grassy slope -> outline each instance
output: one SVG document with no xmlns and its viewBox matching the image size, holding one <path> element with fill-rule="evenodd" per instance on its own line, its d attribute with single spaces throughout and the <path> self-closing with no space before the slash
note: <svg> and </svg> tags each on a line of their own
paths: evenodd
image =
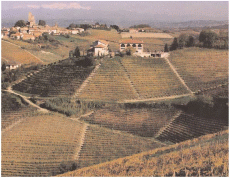
<svg viewBox="0 0 230 178">
<path fill-rule="evenodd" d="M 228 155 L 229 151 L 228 144 L 228 131 L 226 131 L 216 134 L 208 135 L 178 144 L 173 145 L 166 147 L 154 149 L 154 150 L 124 158 L 119 159 L 114 161 L 101 164 L 90 167 L 85 168 L 71 172 L 59 176 L 67 177 L 72 176 L 77 177 L 84 176 L 88 177 L 93 176 L 117 176 L 121 177 L 126 176 L 135 176 L 139 177 L 144 176 L 148 177 L 155 176 L 200 176 L 228 176 Z"/>
<path fill-rule="evenodd" d="M 131 135 L 123 132 L 119 132 L 108 129 L 102 127 L 94 126 L 89 126 L 86 133 L 85 138 L 84 144 L 80 153 L 79 161 L 80 167 L 86 167 L 92 165 L 97 164 L 108 161 L 138 153 L 162 146 L 162 144 L 157 142 L 156 143 L 154 139 L 149 139 L 141 137 Z"/>
<path fill-rule="evenodd" d="M 2 53 L 2 57 L 8 60 L 9 61 L 13 61 L 18 62 L 22 64 L 32 64 L 30 63 L 39 64 L 43 62 L 39 60 L 39 59 L 34 56 L 30 54 L 26 51 L 12 44 L 8 43 L 4 41 L 2 41 L 2 50 L 1 48 Z"/>
<path fill-rule="evenodd" d="M 2 176 L 51 176 L 53 172 L 58 172 L 58 169 L 63 161 L 73 161 L 76 149 L 79 145 L 80 137 L 82 130 L 83 124 L 79 122 L 73 121 L 62 116 L 55 114 L 44 115 L 38 114 L 40 115 L 24 118 L 24 120 L 15 127 L 8 131 L 2 134 L 2 158 L 1 156 L 2 165 L 1 163 Z"/>
<path fill-rule="evenodd" d="M 227 81 L 228 77 L 228 51 L 224 50 L 208 49 L 193 48 L 190 48 L 186 49 L 178 50 L 171 52 L 169 59 L 172 63 L 177 69 L 178 72 L 185 81 L 192 91 L 194 91 L 212 86 L 215 86 L 223 80 Z"/>
</svg>

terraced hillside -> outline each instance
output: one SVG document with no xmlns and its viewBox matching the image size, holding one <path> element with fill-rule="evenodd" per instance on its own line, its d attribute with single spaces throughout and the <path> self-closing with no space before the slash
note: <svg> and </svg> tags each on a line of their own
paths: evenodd
<svg viewBox="0 0 230 178">
<path fill-rule="evenodd" d="M 2 42 L 1 48 L 2 54 L 2 58 L 3 58 L 9 62 L 13 61 L 16 62 L 23 64 L 39 64 L 43 63 L 40 59 L 20 47 L 10 43 L 2 40 L 1 42 Z"/>
<path fill-rule="evenodd" d="M 109 161 L 122 157 L 138 153 L 162 146 L 162 144 L 158 142 L 155 142 L 154 139 L 149 139 L 135 136 L 121 132 L 112 131 L 112 130 L 101 127 L 95 126 L 89 126 L 86 132 L 86 133 L 83 146 L 80 152 L 79 159 L 80 168 L 81 167 L 85 167 L 104 162 Z"/>
<path fill-rule="evenodd" d="M 181 77 L 185 80 L 186 83 L 190 88 L 193 91 L 201 90 L 205 88 L 209 88 L 224 83 L 228 81 L 228 66 L 229 52 L 226 50 L 204 49 L 196 48 L 190 48 L 186 49 L 178 50 L 171 52 L 169 59 L 176 68 Z"/>
<path fill-rule="evenodd" d="M 1 162 L 1 175 L 13 177 L 18 176 L 30 176 L 28 177 L 37 176 L 49 176 L 54 175 L 61 172 L 61 164 L 67 164 L 74 161 L 76 149 L 80 146 L 80 141 L 83 129 L 83 124 L 79 122 L 73 121 L 58 115 L 54 115 L 41 115 L 29 117 L 26 118 L 20 123 L 15 127 L 8 131 L 3 133 L 1 139 L 2 144 L 1 147 L 2 151 Z"/>
<path fill-rule="evenodd" d="M 224 130 L 228 127 L 228 121 L 227 119 L 225 120 L 221 118 L 203 118 L 197 117 L 183 113 L 181 115 L 176 118 L 157 135 L 157 139 L 163 142 L 168 141 L 175 143 L 181 142 L 187 140 L 198 137 L 202 135 L 219 132 L 219 131 Z"/>
<path fill-rule="evenodd" d="M 229 177 L 229 152 L 228 137 L 229 139 L 228 130 L 220 133 L 207 135 L 202 137 L 191 140 L 178 144 L 176 144 L 161 148 L 159 148 L 146 152 L 119 159 L 109 162 L 85 168 L 59 175 L 65 177 L 97 177 L 95 176 L 104 177 L 128 177 L 126 176 L 135 177 L 159 177 L 157 176 L 164 177 L 170 176 L 174 177 L 178 176 L 183 177 L 187 176 L 196 177 L 212 177 L 210 176 L 219 177 Z"/>
<path fill-rule="evenodd" d="M 135 57 L 124 57 L 126 58 L 121 58 L 121 64 L 123 65 L 129 76 L 131 81 L 132 81 L 135 88 L 139 94 L 141 99 L 142 98 L 148 98 L 163 97 L 172 95 L 176 95 L 187 94 L 188 92 L 184 86 L 181 83 L 177 77 L 173 72 L 169 66 L 165 61 L 164 59 L 159 58 L 159 59 Z"/>
<path fill-rule="evenodd" d="M 108 109 L 100 109 L 96 110 L 93 114 L 87 117 L 83 117 L 82 119 L 92 124 L 96 124 L 112 129 L 117 130 L 126 131 L 132 134 L 141 136 L 146 137 L 153 137 L 159 130 L 161 128 L 169 123 L 172 118 L 177 116 L 176 115 L 180 112 L 175 109 L 171 108 L 150 109 L 146 108 L 138 109 L 127 109 L 115 108 L 112 108 Z"/>
<path fill-rule="evenodd" d="M 137 97 L 134 92 L 132 87 L 130 84 L 125 72 L 121 66 L 118 60 L 114 58 L 115 59 L 109 59 L 104 61 L 101 66 L 98 70 L 95 75 L 89 82 L 79 96 L 79 98 L 84 99 L 97 100 L 112 101 L 128 99 L 133 99 Z"/>
<path fill-rule="evenodd" d="M 93 67 L 88 67 L 86 68 L 78 66 L 73 63 L 69 63 L 60 62 L 60 63 L 51 65 L 37 73 L 33 75 L 28 77 L 20 83 L 13 86 L 13 89 L 21 92 L 40 95 L 43 96 L 67 96 L 73 94 L 76 90 L 88 76 L 93 69 Z"/>
</svg>

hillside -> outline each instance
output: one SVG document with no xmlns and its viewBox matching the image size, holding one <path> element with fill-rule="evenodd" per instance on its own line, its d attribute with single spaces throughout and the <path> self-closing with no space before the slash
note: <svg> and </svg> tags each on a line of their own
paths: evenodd
<svg viewBox="0 0 230 178">
<path fill-rule="evenodd" d="M 169 61 L 176 67 L 177 71 L 191 90 L 195 92 L 195 91 L 216 86 L 227 82 L 229 74 L 228 73 L 228 58 L 229 52 L 226 50 L 207 49 L 195 48 L 186 48 L 188 49 L 177 50 L 170 53 Z"/>
<path fill-rule="evenodd" d="M 1 50 L 2 54 L 2 58 L 8 63 L 12 62 L 16 62 L 22 64 L 40 64 L 44 62 L 38 58 L 27 51 L 23 49 L 20 47 L 8 42 L 2 40 L 1 42 L 2 42 Z"/>
<path fill-rule="evenodd" d="M 68 60 L 67 58 L 67 60 L 59 62 L 60 63 L 51 64 L 46 67 L 45 67 L 37 73 L 31 76 L 28 76 L 26 79 L 19 83 L 13 86 L 13 89 L 21 92 L 43 96 L 67 96 L 73 94 L 76 90 L 87 77 L 93 69 L 93 67 L 84 67 L 76 65 L 74 60 Z"/>
<path fill-rule="evenodd" d="M 125 56 L 124 58 L 116 57 L 112 59 L 104 60 L 101 66 L 93 78 L 89 82 L 83 90 L 79 96 L 80 99 L 101 100 L 106 101 L 120 101 L 136 99 L 144 99 L 160 97 L 164 97 L 173 95 L 177 95 L 188 94 L 188 92 L 185 87 L 184 87 L 168 65 L 163 58 L 155 59 L 150 58 L 132 57 Z"/>
<path fill-rule="evenodd" d="M 110 162 L 105 163 L 89 167 L 66 173 L 58 176 L 69 177 L 78 177 L 82 176 L 89 177 L 104 176 L 108 177 L 113 176 L 117 176 L 121 177 L 128 176 L 148 177 L 155 176 L 184 176 L 227 176 L 229 175 L 228 162 L 229 164 L 228 157 L 229 153 L 228 140 L 228 131 L 224 131 L 222 132 L 205 136 L 177 144 L 161 148 L 154 149 L 154 150 L 115 160 Z"/>
<path fill-rule="evenodd" d="M 61 171 L 61 164 L 68 165 L 73 163 L 76 150 L 80 145 L 81 135 L 84 130 L 84 124 L 79 122 L 74 121 L 67 119 L 62 116 L 54 114 L 34 114 L 30 116 L 24 117 L 22 121 L 10 130 L 3 133 L 1 139 L 2 146 L 1 169 L 1 176 L 30 176 L 50 176 L 55 175 Z"/>
</svg>

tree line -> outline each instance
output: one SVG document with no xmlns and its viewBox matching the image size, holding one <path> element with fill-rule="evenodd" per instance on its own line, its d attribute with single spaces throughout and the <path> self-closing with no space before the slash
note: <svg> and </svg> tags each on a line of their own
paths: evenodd
<svg viewBox="0 0 230 178">
<path fill-rule="evenodd" d="M 224 34 L 218 34 L 213 31 L 209 30 L 202 30 L 199 35 L 198 38 L 192 35 L 182 34 L 177 38 L 174 38 L 174 39 L 170 47 L 168 47 L 168 44 L 165 44 L 164 50 L 165 52 L 172 51 L 178 49 L 182 49 L 185 47 L 195 47 L 193 46 L 206 48 L 225 49 L 229 49 L 228 41 L 229 43 L 228 37 L 228 33 Z"/>
</svg>

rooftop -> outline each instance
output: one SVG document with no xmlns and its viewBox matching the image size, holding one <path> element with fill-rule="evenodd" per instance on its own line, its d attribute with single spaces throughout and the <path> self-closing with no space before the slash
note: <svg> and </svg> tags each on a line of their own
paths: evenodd
<svg viewBox="0 0 230 178">
<path fill-rule="evenodd" d="M 120 41 L 120 43 L 129 44 L 127 43 L 132 44 L 143 44 L 144 42 L 139 40 L 127 39 L 125 40 Z"/>
</svg>

